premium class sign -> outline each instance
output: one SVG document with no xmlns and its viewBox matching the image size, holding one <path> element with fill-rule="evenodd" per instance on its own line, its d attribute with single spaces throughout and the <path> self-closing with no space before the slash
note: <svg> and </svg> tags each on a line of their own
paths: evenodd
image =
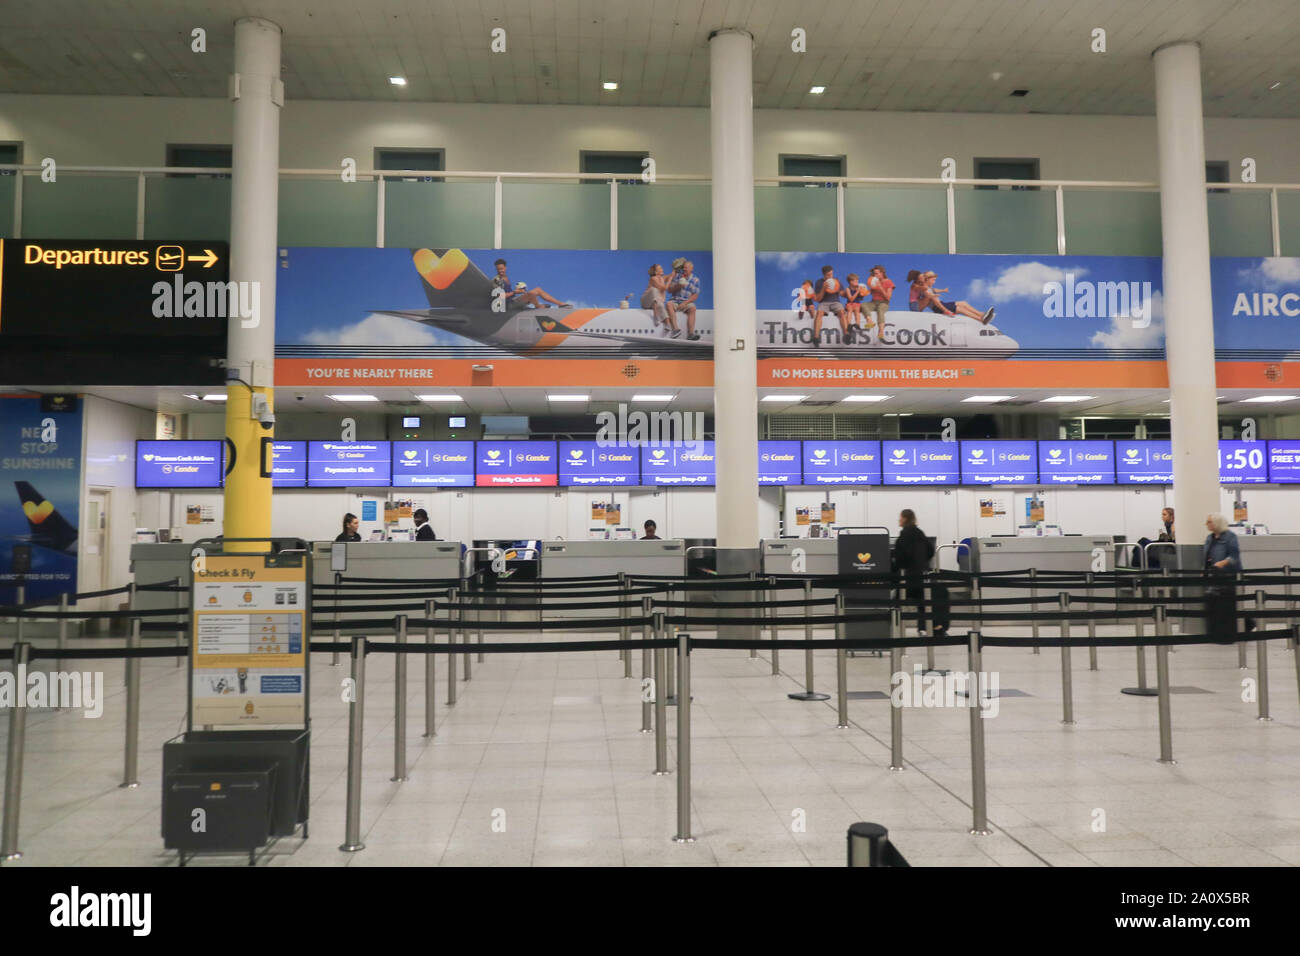
<svg viewBox="0 0 1300 956">
<path fill-rule="evenodd" d="M 798 485 L 802 483 L 801 442 L 797 440 L 759 440 L 758 445 L 758 485 L 778 485 L 783 486 Z"/>
<path fill-rule="evenodd" d="M 395 441 L 392 445 L 392 482 L 394 487 L 473 487 L 475 482 L 474 441 Z"/>
<path fill-rule="evenodd" d="M 558 482 L 556 441 L 478 441 L 476 445 L 476 485 L 480 487 L 555 487 Z"/>
<path fill-rule="evenodd" d="M 1267 483 L 1269 479 L 1267 467 L 1266 443 L 1262 441 L 1220 440 L 1218 444 L 1219 466 L 1219 480 L 1221 484 L 1248 484 Z"/>
<path fill-rule="evenodd" d="M 882 483 L 881 446 L 879 441 L 804 441 L 802 458 L 803 483 L 809 485 L 878 485 Z"/>
<path fill-rule="evenodd" d="M 215 385 L 223 382 L 229 316 L 252 314 L 259 290 L 255 284 L 228 282 L 228 250 L 226 242 L 5 239 L 0 240 L 0 378 L 42 384 L 73 381 L 96 385 Z"/>
<path fill-rule="evenodd" d="M 1115 442 L 1116 480 L 1118 484 L 1172 484 L 1173 472 L 1171 442 L 1167 440 L 1127 440 Z"/>
<path fill-rule="evenodd" d="M 634 446 L 622 445 L 603 445 L 596 442 L 583 442 L 561 441 L 559 445 L 558 485 L 563 486 L 637 486 L 640 482 L 640 449 Z"/>
<path fill-rule="evenodd" d="M 391 486 L 391 459 L 390 442 L 329 442 L 313 441 L 308 443 L 307 479 L 309 487 L 342 487 Z"/>
<path fill-rule="evenodd" d="M 1113 442 L 1108 440 L 1038 442 L 1038 465 L 1039 481 L 1044 484 L 1115 484 L 1115 447 Z"/>
<path fill-rule="evenodd" d="M 969 485 L 1016 484 L 1031 484 L 1037 482 L 1036 445 L 1034 441 L 961 441 L 961 483 Z"/>
<path fill-rule="evenodd" d="M 641 460 L 642 482 L 647 485 L 678 486 L 713 486 L 716 479 L 715 445 L 713 441 L 701 440 L 677 446 L 643 447 Z"/>
<path fill-rule="evenodd" d="M 220 440 L 137 440 L 135 468 L 135 483 L 137 488 L 216 488 L 222 485 L 224 477 L 222 467 L 224 442 Z"/>
<path fill-rule="evenodd" d="M 883 441 L 881 450 L 883 485 L 955 485 L 959 483 L 961 474 L 958 458 L 958 446 L 957 442 L 927 441 Z"/>
</svg>

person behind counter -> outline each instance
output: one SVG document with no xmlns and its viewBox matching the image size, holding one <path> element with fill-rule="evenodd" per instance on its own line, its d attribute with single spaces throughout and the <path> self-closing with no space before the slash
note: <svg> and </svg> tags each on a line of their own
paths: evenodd
<svg viewBox="0 0 1300 956">
<path fill-rule="evenodd" d="M 661 540 L 656 533 L 657 529 L 657 525 L 655 521 L 651 520 L 646 520 L 643 526 L 645 533 L 641 540 Z"/>
<path fill-rule="evenodd" d="M 355 514 L 349 513 L 344 515 L 342 522 L 342 531 L 334 540 L 337 542 L 359 542 L 362 540 L 359 532 L 359 520 Z"/>
<path fill-rule="evenodd" d="M 434 531 L 428 521 L 428 516 L 425 509 L 421 508 L 413 511 L 413 517 L 416 528 L 416 541 L 434 541 L 436 538 Z"/>
</svg>

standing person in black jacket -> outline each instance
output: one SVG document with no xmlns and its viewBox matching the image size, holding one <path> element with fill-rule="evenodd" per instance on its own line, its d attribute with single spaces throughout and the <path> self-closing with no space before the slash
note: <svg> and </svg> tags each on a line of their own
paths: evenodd
<svg viewBox="0 0 1300 956">
<path fill-rule="evenodd" d="M 935 552 L 924 532 L 917 526 L 915 513 L 910 509 L 902 509 L 899 518 L 900 532 L 895 542 L 893 554 L 894 569 L 903 577 L 906 588 L 906 596 L 909 601 L 915 601 L 918 612 L 917 628 L 920 635 L 926 634 L 926 610 L 924 602 L 924 574 L 930 567 Z"/>
</svg>

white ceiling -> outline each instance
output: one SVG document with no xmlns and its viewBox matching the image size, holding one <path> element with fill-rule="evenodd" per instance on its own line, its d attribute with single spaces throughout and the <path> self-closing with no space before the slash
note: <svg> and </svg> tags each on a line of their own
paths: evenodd
<svg viewBox="0 0 1300 956">
<path fill-rule="evenodd" d="M 651 0 L 119 0 L 6 0 L 0 32 L 0 92 L 21 93 L 224 97 L 232 65 L 233 21 L 244 14 L 264 16 L 283 27 L 283 75 L 289 99 L 703 107 L 708 105 L 708 35 L 720 26 L 742 26 L 755 36 L 755 106 L 777 108 L 1084 114 L 1152 114 L 1155 105 L 1150 52 L 1163 42 L 1191 38 L 1202 43 L 1206 114 L 1211 116 L 1300 117 L 1300 3 L 1295 0 Z M 197 26 L 207 30 L 208 52 L 191 53 L 189 32 Z M 506 30 L 507 52 L 489 52 L 489 33 L 498 26 Z M 791 30 L 807 30 L 807 53 L 791 52 Z M 1090 51 L 1095 28 L 1106 29 L 1107 53 Z M 389 85 L 390 74 L 408 78 L 405 89 Z M 621 84 L 615 93 L 601 91 L 604 79 Z M 808 94 L 813 84 L 828 88 L 821 97 Z M 1031 90 L 1024 99 L 1009 96 L 1017 88 Z"/>
<path fill-rule="evenodd" d="M 459 413 L 497 415 L 590 414 L 613 409 L 640 392 L 674 395 L 670 403 L 633 404 L 628 407 L 648 410 L 713 411 L 712 389 L 518 388 L 451 388 L 464 402 L 424 404 L 414 397 L 421 392 L 405 388 L 369 389 L 281 388 L 276 392 L 276 406 L 278 413 L 313 412 L 379 414 Z M 803 391 L 760 387 L 758 395 L 805 394 L 805 402 L 760 402 L 759 411 L 766 415 L 848 414 L 878 416 L 890 413 L 939 414 L 967 417 L 978 414 L 1058 415 L 1062 417 L 1168 415 L 1166 389 L 1095 389 L 1091 400 L 1068 404 L 1043 404 L 1041 400 L 1059 392 L 1046 389 L 1007 390 L 1014 398 L 999 404 L 972 404 L 959 401 L 969 392 L 944 389 L 873 390 L 869 393 L 891 395 L 886 401 L 874 403 L 845 403 L 844 396 L 863 393 L 864 389 L 819 389 Z M 185 396 L 186 389 L 135 387 L 67 387 L 60 391 L 81 392 L 144 408 L 176 413 L 211 413 L 222 407 L 218 403 L 196 401 Z M 1241 400 L 1261 393 L 1257 390 L 1222 389 L 1220 407 L 1223 414 L 1260 416 L 1277 413 L 1293 413 L 1300 408 L 1300 400 L 1276 404 L 1241 404 Z M 326 396 L 341 393 L 371 394 L 382 400 L 378 403 L 339 403 Z M 587 403 L 554 403 L 547 400 L 547 392 L 590 395 Z"/>
</svg>

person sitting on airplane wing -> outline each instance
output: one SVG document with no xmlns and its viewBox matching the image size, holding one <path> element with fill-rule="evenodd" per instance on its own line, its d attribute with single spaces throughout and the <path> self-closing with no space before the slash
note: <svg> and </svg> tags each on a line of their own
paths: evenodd
<svg viewBox="0 0 1300 956">
<path fill-rule="evenodd" d="M 528 289 L 526 283 L 518 283 L 512 286 L 507 273 L 506 259 L 500 258 L 495 261 L 496 275 L 492 280 L 493 298 L 501 297 L 505 299 L 508 309 L 514 310 L 530 307 L 535 308 L 540 306 L 539 298 L 557 307 L 568 307 L 569 303 L 556 299 L 539 287 Z"/>
</svg>

